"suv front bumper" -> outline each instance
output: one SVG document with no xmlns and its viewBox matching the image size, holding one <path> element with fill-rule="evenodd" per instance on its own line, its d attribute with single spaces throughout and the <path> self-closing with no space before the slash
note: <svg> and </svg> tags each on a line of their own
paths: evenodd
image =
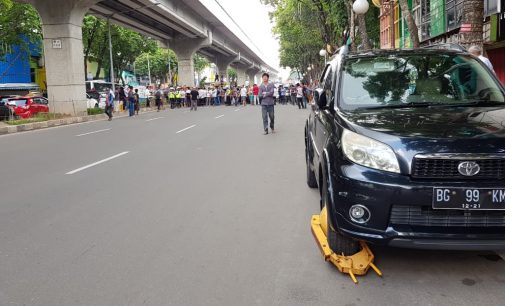
<svg viewBox="0 0 505 306">
<path fill-rule="evenodd" d="M 334 207 L 328 212 L 330 225 L 345 235 L 376 244 L 410 248 L 460 250 L 492 250 L 505 249 L 505 212 L 501 211 L 494 212 L 470 211 L 454 211 L 444 212 L 432 209 L 433 187 L 464 187 L 497 188 L 501 182 L 479 181 L 445 181 L 411 180 L 408 176 L 380 171 L 353 164 L 344 164 L 333 171 L 332 180 L 333 199 Z M 358 224 L 352 221 L 349 215 L 349 209 L 357 203 L 366 206 L 371 214 L 370 220 L 365 224 Z M 397 218 L 392 221 L 391 214 L 394 205 L 413 209 L 420 214 L 413 217 Z M 497 226 L 496 222 L 489 224 L 470 221 L 483 217 L 496 219 L 503 218 L 502 226 Z M 413 218 L 420 216 L 424 217 L 422 225 Z M 450 222 L 451 218 L 456 218 L 461 223 Z"/>
</svg>

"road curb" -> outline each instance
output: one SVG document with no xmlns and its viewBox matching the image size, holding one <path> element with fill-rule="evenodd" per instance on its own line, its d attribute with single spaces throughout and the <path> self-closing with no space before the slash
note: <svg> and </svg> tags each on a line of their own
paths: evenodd
<svg viewBox="0 0 505 306">
<path fill-rule="evenodd" d="M 19 125 L 12 125 L 0 126 L 0 135 L 10 134 L 35 130 L 53 127 L 69 125 L 80 123 L 96 121 L 105 120 L 108 118 L 105 114 L 100 114 L 96 115 L 92 115 L 86 116 L 65 118 L 25 124 Z M 157 108 L 150 107 L 152 108 L 147 108 L 141 109 L 140 113 L 148 113 L 157 110 Z M 115 114 L 114 118 L 118 119 L 119 118 L 128 117 L 127 113 L 119 113 Z"/>
</svg>

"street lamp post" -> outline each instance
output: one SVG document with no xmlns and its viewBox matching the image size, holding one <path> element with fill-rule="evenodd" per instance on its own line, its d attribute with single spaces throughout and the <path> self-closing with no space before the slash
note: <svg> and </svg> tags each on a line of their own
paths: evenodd
<svg viewBox="0 0 505 306">
<path fill-rule="evenodd" d="M 325 58 L 325 66 L 327 63 L 327 51 L 323 49 L 321 49 L 319 53 L 320 56 Z"/>
<path fill-rule="evenodd" d="M 152 82 L 151 77 L 150 62 L 150 57 L 148 53 L 147 56 L 147 60 L 148 68 L 149 82 L 149 86 L 151 86 Z"/>
<path fill-rule="evenodd" d="M 113 53 L 111 36 L 111 32 L 110 17 L 107 18 L 108 32 L 109 51 L 110 61 L 110 76 L 112 87 L 112 91 L 115 95 L 116 90 L 115 92 L 114 72 L 113 59 Z M 116 109 L 115 105 L 114 108 L 115 109 Z"/>
<path fill-rule="evenodd" d="M 369 8 L 369 4 L 368 4 L 367 0 L 356 0 L 353 5 L 352 7 L 352 11 L 357 15 L 358 25 L 358 26 L 362 40 L 362 43 L 365 50 L 367 50 L 371 49 L 371 48 L 366 27 L 365 17 L 364 16 L 367 12 Z M 354 29 L 351 30 L 354 31 Z"/>
<path fill-rule="evenodd" d="M 109 49 L 110 63 L 110 76 L 112 85 L 112 89 L 114 93 L 115 91 L 114 73 L 113 62 L 113 53 L 111 35 L 111 29 L 110 18 L 111 18 L 115 15 L 119 14 L 119 15 L 139 10 L 140 9 L 156 6 L 160 5 L 160 3 L 156 1 L 152 1 L 151 0 L 152 4 L 143 6 L 128 10 L 111 14 L 107 16 L 108 36 Z"/>
<path fill-rule="evenodd" d="M 369 8 L 369 5 L 367 1 L 365 0 L 356 0 L 353 5 L 353 7 L 352 7 L 354 12 L 359 15 L 363 15 L 366 14 Z"/>
</svg>

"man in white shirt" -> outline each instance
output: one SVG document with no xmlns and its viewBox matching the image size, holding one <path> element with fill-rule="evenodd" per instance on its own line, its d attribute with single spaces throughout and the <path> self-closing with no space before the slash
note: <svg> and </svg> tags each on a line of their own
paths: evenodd
<svg viewBox="0 0 505 306">
<path fill-rule="evenodd" d="M 489 60 L 489 59 L 483 56 L 482 52 L 482 48 L 476 45 L 472 45 L 468 50 L 468 52 L 476 57 L 478 57 L 494 74 L 494 69 L 492 64 Z"/>
<path fill-rule="evenodd" d="M 242 86 L 242 88 L 240 90 L 241 101 L 244 107 L 245 105 L 246 107 L 247 94 L 247 90 L 245 86 Z"/>
</svg>

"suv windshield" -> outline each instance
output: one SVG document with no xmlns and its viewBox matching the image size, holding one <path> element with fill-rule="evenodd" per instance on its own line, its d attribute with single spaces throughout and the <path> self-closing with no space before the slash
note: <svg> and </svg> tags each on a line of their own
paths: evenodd
<svg viewBox="0 0 505 306">
<path fill-rule="evenodd" d="M 505 99 L 500 87 L 494 79 L 478 60 L 470 56 L 457 54 L 435 54 L 409 55 L 399 55 L 352 58 L 347 60 L 343 69 L 343 81 L 341 88 L 341 108 L 345 110 L 352 110 L 363 108 L 405 107 L 438 105 L 443 106 L 460 106 L 482 104 L 496 105 L 497 103 L 505 105 Z"/>
</svg>

